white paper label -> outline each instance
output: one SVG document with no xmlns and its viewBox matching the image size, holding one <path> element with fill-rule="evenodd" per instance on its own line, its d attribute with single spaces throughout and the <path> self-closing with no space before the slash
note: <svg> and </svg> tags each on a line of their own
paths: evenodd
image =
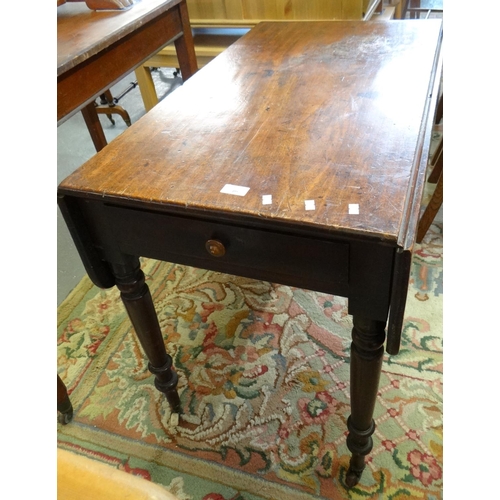
<svg viewBox="0 0 500 500">
<path fill-rule="evenodd" d="M 263 195 L 262 198 L 262 204 L 264 205 L 268 205 L 272 204 L 272 195 Z"/>
<path fill-rule="evenodd" d="M 250 189 L 249 187 L 239 186 L 230 184 L 226 184 L 221 190 L 220 192 L 226 194 L 228 194 L 240 196 L 245 196 L 248 192 Z"/>
<path fill-rule="evenodd" d="M 359 214 L 359 204 L 349 204 L 349 214 Z"/>
<path fill-rule="evenodd" d="M 315 201 L 313 200 L 305 200 L 305 210 L 315 210 Z"/>
</svg>

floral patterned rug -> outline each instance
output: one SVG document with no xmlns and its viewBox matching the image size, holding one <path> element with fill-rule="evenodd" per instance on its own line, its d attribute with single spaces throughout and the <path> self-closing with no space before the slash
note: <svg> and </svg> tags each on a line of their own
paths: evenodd
<svg viewBox="0 0 500 500">
<path fill-rule="evenodd" d="M 422 244 L 416 246 L 401 349 L 397 356 L 385 356 L 375 416 L 374 446 L 360 484 L 349 490 L 343 484 L 350 456 L 346 444 L 346 421 L 349 414 L 349 375 L 351 319 L 345 298 L 146 259 L 142 263 L 159 317 L 166 344 L 179 376 L 179 390 L 183 411 L 178 427 L 171 426 L 169 404 L 155 388 L 144 355 L 127 318 L 117 290 L 99 291 L 86 277 L 58 309 L 58 372 L 68 387 L 75 411 L 71 424 L 58 426 L 58 446 L 112 465 L 165 486 L 181 500 L 342 499 L 442 499 L 442 223 L 433 224 Z"/>
</svg>

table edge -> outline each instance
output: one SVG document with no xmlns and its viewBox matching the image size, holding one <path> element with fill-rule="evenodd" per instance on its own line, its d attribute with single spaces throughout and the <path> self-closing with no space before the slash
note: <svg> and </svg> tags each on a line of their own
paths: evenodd
<svg viewBox="0 0 500 500">
<path fill-rule="evenodd" d="M 138 18 L 134 24 L 133 30 L 129 24 L 128 24 L 114 32 L 112 36 L 107 37 L 105 41 L 93 45 L 78 54 L 74 57 L 66 60 L 60 64 L 58 64 L 57 71 L 57 78 L 95 55 L 99 52 L 107 48 L 147 23 L 182 3 L 187 0 L 171 0 L 167 7 L 167 2 L 146 13 L 143 17 Z M 130 11 L 124 11 L 123 14 L 130 12 Z"/>
</svg>

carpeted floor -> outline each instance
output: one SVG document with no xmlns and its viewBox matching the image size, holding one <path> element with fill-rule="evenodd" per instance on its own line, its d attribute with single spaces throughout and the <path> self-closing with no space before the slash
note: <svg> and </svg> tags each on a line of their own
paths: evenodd
<svg viewBox="0 0 500 500">
<path fill-rule="evenodd" d="M 144 259 L 143 266 L 169 350 L 178 373 L 183 414 L 178 427 L 171 427 L 169 406 L 154 386 L 141 347 L 137 342 L 116 290 L 101 291 L 85 278 L 58 309 L 58 373 L 68 386 L 75 411 L 72 423 L 58 427 L 58 446 L 100 460 L 165 486 L 181 500 L 334 499 L 442 499 L 442 222 L 436 221 L 415 251 L 401 353 L 385 359 L 375 417 L 374 447 L 360 484 L 349 491 L 343 481 L 350 457 L 345 441 L 349 402 L 349 355 L 351 317 L 347 315 L 345 298 Z"/>
</svg>

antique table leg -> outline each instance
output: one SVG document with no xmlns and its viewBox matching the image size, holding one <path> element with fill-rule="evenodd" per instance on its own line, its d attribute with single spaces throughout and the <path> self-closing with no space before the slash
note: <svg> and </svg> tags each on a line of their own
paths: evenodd
<svg viewBox="0 0 500 500">
<path fill-rule="evenodd" d="M 380 321 L 374 321 L 354 316 L 353 321 L 350 373 L 351 413 L 347 423 L 349 432 L 347 439 L 347 445 L 352 454 L 349 469 L 346 476 L 346 485 L 351 487 L 357 484 L 365 467 L 364 457 L 371 452 L 373 444 L 371 436 L 375 429 L 373 414 L 376 401 L 384 351 L 385 331 L 385 323 Z"/>
<path fill-rule="evenodd" d="M 149 360 L 148 368 L 155 376 L 155 386 L 159 391 L 164 393 L 173 412 L 180 413 L 180 400 L 177 390 L 178 376 L 172 368 L 172 357 L 167 354 L 151 295 L 143 272 L 140 268 L 139 258 L 134 258 L 132 262 L 127 264 L 111 264 L 116 281 L 116 285 L 121 293 L 121 297 L 140 342 Z"/>
<path fill-rule="evenodd" d="M 64 425 L 70 422 L 73 416 L 73 407 L 68 395 L 67 389 L 64 383 L 58 375 L 57 378 L 57 409 L 60 414 L 58 418 L 59 423 Z"/>
<path fill-rule="evenodd" d="M 83 117 L 89 132 L 94 145 L 97 152 L 101 151 L 107 144 L 107 141 L 99 119 L 95 105 L 96 104 L 92 101 L 81 110 Z"/>
<path fill-rule="evenodd" d="M 184 82 L 192 76 L 198 69 L 196 56 L 194 48 L 193 36 L 191 30 L 188 11 L 186 2 L 181 2 L 179 5 L 179 10 L 183 31 L 183 36 L 177 38 L 174 42 L 183 81 Z"/>
</svg>

